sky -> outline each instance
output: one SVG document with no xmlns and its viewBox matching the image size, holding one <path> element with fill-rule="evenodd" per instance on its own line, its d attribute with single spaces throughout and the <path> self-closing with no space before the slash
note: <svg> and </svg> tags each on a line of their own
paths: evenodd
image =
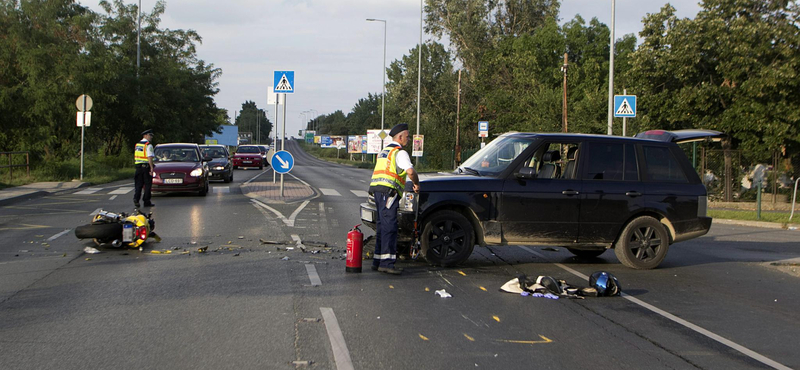
<svg viewBox="0 0 800 370">
<path fill-rule="evenodd" d="M 329 114 L 339 109 L 348 114 L 360 98 L 365 98 L 368 93 L 381 93 L 384 67 L 384 23 L 368 22 L 367 17 L 386 20 L 386 66 L 406 54 L 418 44 L 420 35 L 420 0 L 166 0 L 166 11 L 162 18 L 160 28 L 196 30 L 203 40 L 197 48 L 198 57 L 223 71 L 218 81 L 220 91 L 215 97 L 217 106 L 228 110 L 231 119 L 245 101 L 254 101 L 259 108 L 266 109 L 269 120 L 275 122 L 274 105 L 267 105 L 267 88 L 273 86 L 273 71 L 295 71 L 295 93 L 288 95 L 286 101 L 286 136 L 295 136 L 305 125 L 304 120 L 320 114 Z M 631 33 L 638 36 L 645 14 L 659 12 L 667 0 L 616 0 L 615 38 Z M 560 22 L 564 23 L 579 14 L 587 21 L 595 17 L 602 23 L 611 25 L 611 0 L 561 0 Z M 700 9 L 697 0 L 671 0 L 679 18 L 693 18 Z M 78 0 L 81 4 L 101 13 L 98 0 Z M 143 12 L 150 12 L 157 0 L 141 0 Z M 431 40 L 433 36 L 425 34 L 423 40 Z M 135 0 L 124 0 L 132 4 Z"/>
</svg>

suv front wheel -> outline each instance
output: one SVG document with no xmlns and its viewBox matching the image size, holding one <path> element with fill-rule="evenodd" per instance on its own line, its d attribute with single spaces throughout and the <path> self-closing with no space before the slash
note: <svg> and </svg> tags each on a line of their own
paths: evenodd
<svg viewBox="0 0 800 370">
<path fill-rule="evenodd" d="M 636 269 L 651 269 L 656 267 L 665 259 L 669 245 L 669 237 L 663 225 L 655 218 L 648 216 L 641 216 L 628 223 L 624 229 L 615 245 L 615 253 L 618 259 L 623 265 Z"/>
<path fill-rule="evenodd" d="M 446 267 L 456 265 L 468 259 L 474 249 L 474 231 L 472 225 L 466 217 L 456 211 L 448 210 L 442 210 L 431 216 L 425 224 L 421 236 L 421 245 L 422 253 L 429 262 Z"/>
</svg>

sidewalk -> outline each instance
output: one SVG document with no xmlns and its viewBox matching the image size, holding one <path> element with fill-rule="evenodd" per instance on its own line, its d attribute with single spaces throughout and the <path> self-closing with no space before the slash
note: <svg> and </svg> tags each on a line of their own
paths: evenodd
<svg viewBox="0 0 800 370">
<path fill-rule="evenodd" d="M 271 174 L 265 174 L 253 181 L 242 185 L 240 187 L 243 194 L 248 197 L 257 199 L 265 203 L 290 203 L 312 199 L 319 196 L 308 183 L 289 174 L 284 175 L 284 197 L 280 196 L 280 177 L 278 176 L 274 184 Z"/>
<path fill-rule="evenodd" d="M 90 185 L 90 183 L 78 181 L 72 181 L 68 182 L 39 182 L 16 187 L 8 188 L 0 190 L 0 205 L 10 204 L 16 202 L 35 198 L 64 191 L 82 188 Z"/>
</svg>

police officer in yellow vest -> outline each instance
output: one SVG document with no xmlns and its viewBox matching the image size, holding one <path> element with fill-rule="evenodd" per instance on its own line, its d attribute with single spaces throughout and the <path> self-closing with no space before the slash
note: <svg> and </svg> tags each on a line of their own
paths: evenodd
<svg viewBox="0 0 800 370">
<path fill-rule="evenodd" d="M 408 124 L 402 123 L 393 127 L 390 132 L 393 141 L 378 154 L 377 162 L 373 173 L 369 190 L 374 196 L 377 208 L 376 227 L 376 242 L 372 270 L 398 275 L 402 272 L 402 268 L 395 267 L 397 248 L 397 236 L 398 232 L 397 215 L 399 200 L 405 187 L 406 177 L 410 178 L 413 184 L 413 191 L 418 193 L 420 188 L 418 175 L 414 169 L 408 154 L 402 147 L 408 144 L 409 140 Z"/>
<path fill-rule="evenodd" d="M 142 189 L 144 188 L 143 200 L 146 207 L 151 207 L 155 205 L 151 201 L 151 190 L 153 178 L 154 165 L 153 161 L 154 155 L 154 150 L 151 141 L 154 135 L 152 129 L 142 132 L 143 139 L 136 144 L 134 155 L 136 171 L 135 174 L 135 190 L 133 199 L 135 207 L 140 208 L 139 200 L 142 195 Z"/>
</svg>

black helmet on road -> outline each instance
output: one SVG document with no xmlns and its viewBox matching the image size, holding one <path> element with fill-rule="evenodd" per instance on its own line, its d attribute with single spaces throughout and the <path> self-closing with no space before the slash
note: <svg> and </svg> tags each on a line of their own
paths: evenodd
<svg viewBox="0 0 800 370">
<path fill-rule="evenodd" d="M 590 276 L 589 281 L 590 286 L 596 289 L 599 296 L 615 296 L 621 294 L 621 287 L 617 279 L 610 273 L 603 271 L 597 271 Z"/>
</svg>

